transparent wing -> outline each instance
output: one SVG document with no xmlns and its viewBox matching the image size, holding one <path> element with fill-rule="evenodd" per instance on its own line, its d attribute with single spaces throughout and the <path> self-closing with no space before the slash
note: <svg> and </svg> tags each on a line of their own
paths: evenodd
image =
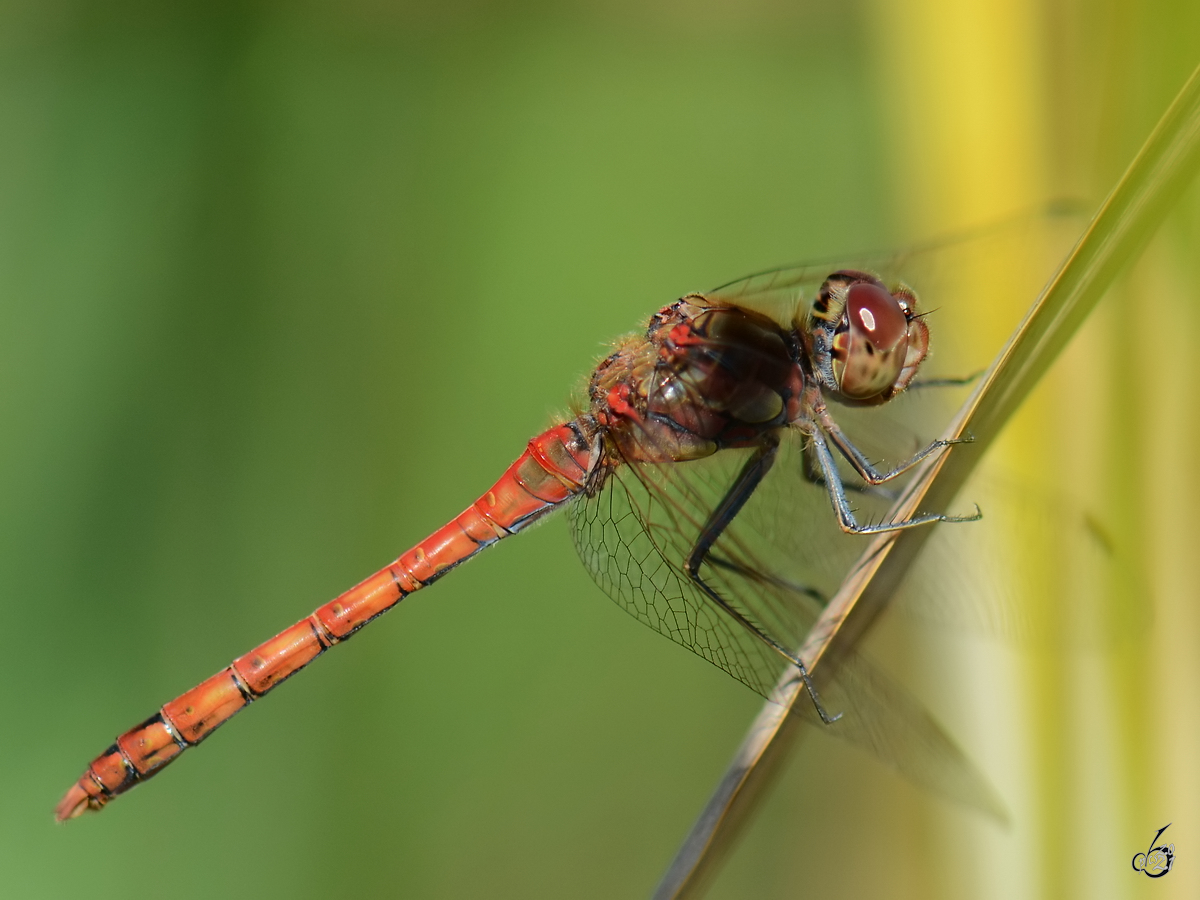
<svg viewBox="0 0 1200 900">
<path fill-rule="evenodd" d="M 727 450 L 701 460 L 664 464 L 621 464 L 615 467 L 599 494 L 575 502 L 570 513 L 575 545 L 586 567 L 607 594 L 635 618 L 713 663 L 766 697 L 787 661 L 706 597 L 686 574 L 685 563 L 709 517 L 730 489 L 751 450 Z M 854 540 L 838 529 L 822 487 L 804 481 L 800 434 L 787 432 L 775 467 L 716 543 L 701 573 L 707 583 L 749 620 L 784 647 L 796 648 L 836 583 L 842 566 L 852 557 Z"/>
<path fill-rule="evenodd" d="M 699 508 L 682 507 L 656 483 L 665 473 L 650 466 L 625 466 L 617 468 L 597 495 L 574 502 L 569 511 L 575 546 L 587 570 L 602 588 L 622 609 L 644 624 L 709 661 L 763 696 L 768 695 L 785 661 L 701 593 L 684 572 L 688 535 L 697 535 Z M 814 619 L 812 598 L 794 599 L 792 612 L 799 626 Z"/>
<path fill-rule="evenodd" d="M 868 271 L 890 286 L 902 283 L 915 290 L 931 331 L 932 358 L 924 365 L 920 378 L 964 376 L 983 369 L 1026 312 L 1029 297 L 1037 295 L 1078 233 L 1082 216 L 1068 204 L 1058 204 L 1036 212 L 1026 213 L 900 251 L 867 253 L 765 270 L 719 286 L 706 295 L 773 316 L 778 321 L 794 321 L 798 310 L 803 314 L 825 277 L 841 268 Z"/>
<path fill-rule="evenodd" d="M 982 508 L 983 518 L 969 528 L 936 528 L 893 600 L 893 606 L 923 631 L 931 626 L 948 627 L 952 633 L 969 632 L 999 638 L 1014 646 L 1063 652 L 1110 650 L 1143 634 L 1150 622 L 1142 590 L 1118 589 L 1122 558 L 1134 551 L 1113 538 L 1104 498 L 1075 496 L 1059 484 L 1034 484 L 1027 476 L 1004 471 L 1002 459 L 987 458 L 961 494 Z M 1052 584 L 1057 602 L 1048 606 L 1030 599 L 1043 597 Z"/>
<path fill-rule="evenodd" d="M 789 662 L 699 589 L 686 575 L 685 564 L 712 510 L 720 504 L 751 451 L 724 451 L 706 459 L 684 463 L 617 465 L 598 494 L 575 502 L 570 513 L 573 538 L 584 565 L 603 590 L 634 618 L 704 658 L 768 699 Z M 822 487 L 804 479 L 801 435 L 789 432 L 783 441 L 774 468 L 714 546 L 699 574 L 733 609 L 780 645 L 795 650 L 851 560 L 862 550 L 862 539 L 839 531 Z M 823 731 L 861 745 L 916 782 L 1002 817 L 1001 807 L 967 758 L 915 699 L 858 655 L 841 663 L 835 683 L 825 688 L 827 709 L 844 717 Z M 819 723 L 813 704 L 801 701 L 795 708 L 803 717 Z M 887 501 L 865 496 L 862 504 L 883 511 Z"/>
</svg>

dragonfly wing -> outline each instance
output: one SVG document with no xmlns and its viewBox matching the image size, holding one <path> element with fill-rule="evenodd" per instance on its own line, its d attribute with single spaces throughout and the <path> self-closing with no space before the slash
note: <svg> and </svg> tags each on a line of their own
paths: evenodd
<svg viewBox="0 0 1200 900">
<path fill-rule="evenodd" d="M 889 286 L 904 284 L 915 290 L 931 331 L 932 358 L 923 366 L 921 378 L 960 377 L 984 370 L 1005 338 L 1024 316 L 1029 298 L 1039 292 L 1077 236 L 1082 222 L 1079 211 L 1066 204 L 1055 204 L 1041 210 L 1027 212 L 898 251 L 865 253 L 765 270 L 728 283 L 706 292 L 706 296 L 772 316 L 776 321 L 789 322 L 803 317 L 825 277 L 843 268 L 873 273 Z"/>
<path fill-rule="evenodd" d="M 869 751 L 885 764 L 919 786 L 988 814 L 1003 822 L 1008 820 L 1007 810 L 986 778 L 919 700 L 858 653 L 840 663 L 832 684 L 822 687 L 821 699 L 827 709 L 843 712 L 843 718 L 825 727 L 802 695 L 793 709 L 826 733 Z"/>
<path fill-rule="evenodd" d="M 660 487 L 654 467 L 624 465 L 615 469 L 597 495 L 573 502 L 569 513 L 574 544 L 588 572 L 611 599 L 637 620 L 709 661 L 763 696 L 769 695 L 785 661 L 725 612 L 710 602 L 687 576 L 682 566 L 687 553 L 683 528 L 685 518 L 695 524 L 696 509 L 684 507 Z M 815 618 L 813 610 L 796 609 L 796 614 L 807 623 Z"/>
<path fill-rule="evenodd" d="M 634 617 L 721 668 L 762 695 L 769 696 L 787 660 L 705 595 L 686 573 L 686 564 L 714 509 L 720 506 L 753 450 L 728 448 L 703 459 L 670 463 L 630 463 L 619 459 L 620 450 L 611 446 L 604 451 L 618 460 L 597 494 L 574 501 L 569 512 L 575 545 L 587 570 L 611 598 Z M 777 644 L 792 650 L 800 646 L 827 599 L 835 592 L 844 573 L 863 548 L 863 538 L 841 532 L 823 485 L 805 479 L 803 435 L 795 430 L 783 430 L 774 467 L 713 545 L 700 570 L 701 578 L 734 610 Z M 889 505 L 888 498 L 856 493 L 854 503 L 863 521 L 880 521 Z"/>
<path fill-rule="evenodd" d="M 710 514 L 729 489 L 750 451 L 724 451 L 704 460 L 669 464 L 624 464 L 615 467 L 600 492 L 575 502 L 570 511 L 573 538 L 584 565 L 603 590 L 626 612 L 768 698 L 791 663 L 706 595 L 686 576 L 685 563 Z M 739 614 L 784 648 L 797 649 L 851 560 L 861 551 L 861 539 L 842 533 L 834 520 L 823 488 L 800 478 L 803 449 L 799 433 L 786 433 L 774 468 L 714 546 L 700 575 Z M 822 688 L 825 708 L 845 715 L 830 727 L 821 724 L 812 704 L 804 697 L 794 709 L 826 733 L 852 741 L 917 783 L 994 814 L 1003 815 L 989 787 L 963 753 L 915 699 L 860 656 L 852 655 L 840 663 L 834 683 Z M 862 504 L 886 504 L 864 496 Z"/>
</svg>

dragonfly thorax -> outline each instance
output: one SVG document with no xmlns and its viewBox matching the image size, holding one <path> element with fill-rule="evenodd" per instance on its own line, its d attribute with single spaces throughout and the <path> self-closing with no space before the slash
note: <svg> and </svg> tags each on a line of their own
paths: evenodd
<svg viewBox="0 0 1200 900">
<path fill-rule="evenodd" d="M 675 461 L 705 457 L 723 448 L 750 445 L 760 440 L 763 432 L 788 423 L 804 383 L 798 339 L 766 316 L 734 306 L 713 303 L 701 295 L 690 295 L 658 312 L 651 320 L 646 336 L 629 338 L 597 368 L 589 388 L 594 413 L 612 435 L 628 460 Z"/>
</svg>

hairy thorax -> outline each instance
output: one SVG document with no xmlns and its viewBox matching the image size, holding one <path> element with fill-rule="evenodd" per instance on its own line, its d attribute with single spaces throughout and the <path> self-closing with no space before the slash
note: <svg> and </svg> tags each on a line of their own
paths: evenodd
<svg viewBox="0 0 1200 900">
<path fill-rule="evenodd" d="M 595 370 L 588 389 L 591 412 L 627 461 L 668 462 L 702 458 L 724 448 L 754 445 L 766 431 L 784 426 L 793 419 L 804 383 L 799 342 L 796 336 L 765 315 L 712 301 L 696 293 L 663 308 L 651 319 L 645 334 L 628 336 Z"/>
</svg>

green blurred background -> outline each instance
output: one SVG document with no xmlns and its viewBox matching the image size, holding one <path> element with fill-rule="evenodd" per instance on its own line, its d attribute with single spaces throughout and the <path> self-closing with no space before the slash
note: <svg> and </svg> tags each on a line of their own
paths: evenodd
<svg viewBox="0 0 1200 900">
<path fill-rule="evenodd" d="M 52 805 L 112 736 L 397 555 L 471 501 L 566 404 L 602 345 L 672 298 L 771 264 L 926 236 L 1067 192 L 1102 197 L 1199 58 L 1200 21 L 1193 3 L 983 4 L 964 17 L 951 2 L 814 4 L 349 3 L 4 3 L 0 8 L 0 596 L 9 635 L 0 662 L 0 896 L 26 898 L 164 893 L 176 897 L 645 897 L 654 886 L 759 705 L 757 696 L 634 622 L 603 597 L 573 556 L 565 520 L 528 532 L 418 596 L 102 815 L 54 827 Z M 1074 356 L 1072 391 L 1042 397 L 1007 448 L 1018 467 L 1087 474 L 1084 490 L 1104 499 L 1129 562 L 1120 582 L 1143 595 L 1156 623 L 1133 645 L 1093 663 L 1111 678 L 1104 783 L 1081 777 L 1094 746 L 1071 738 L 1080 716 L 1055 663 L 1007 689 L 1034 712 L 1018 778 L 1044 805 L 1019 808 L 1009 832 L 922 794 L 859 753 L 827 739 L 803 746 L 711 896 L 1130 896 L 1199 890 L 1181 858 L 1200 852 L 1195 528 L 1197 417 L 1190 369 L 1199 330 L 1192 254 L 1200 215 L 1193 191 L 1136 283 L 1161 288 L 1128 317 L 1112 302 Z M 1172 816 L 1181 867 L 1156 885 L 1130 872 L 1128 860 Z M 1098 410 L 1070 438 L 1103 454 L 1083 466 L 1045 435 L 1084 397 Z M 1102 818 L 1115 838 L 1095 856 L 1080 829 Z M 1124 361 L 1150 350 L 1146 371 Z"/>
</svg>

